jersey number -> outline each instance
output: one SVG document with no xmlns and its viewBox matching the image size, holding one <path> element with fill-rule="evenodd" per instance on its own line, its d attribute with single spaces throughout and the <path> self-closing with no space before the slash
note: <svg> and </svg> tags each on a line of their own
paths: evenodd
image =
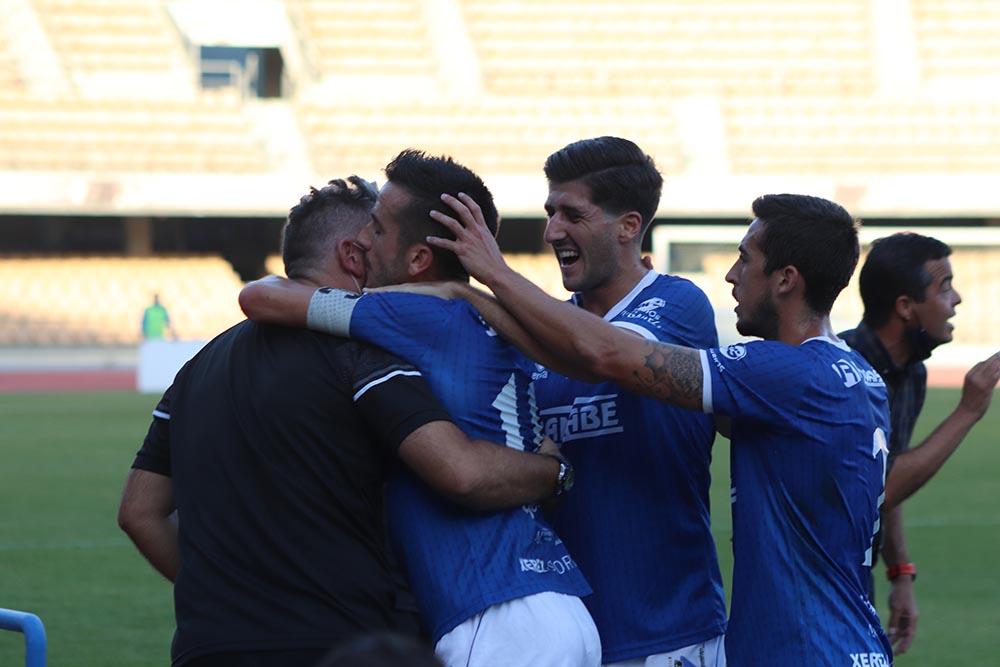
<svg viewBox="0 0 1000 667">
<path fill-rule="evenodd" d="M 882 460 L 882 490 L 877 501 L 876 516 L 873 527 L 873 533 L 869 548 L 865 552 L 865 556 L 863 565 L 868 567 L 872 566 L 874 541 L 880 529 L 880 510 L 885 498 L 885 484 L 887 469 L 888 448 L 884 431 L 880 428 L 876 428 L 873 434 L 873 441 L 872 454 L 873 458 L 878 458 L 881 454 Z"/>
</svg>

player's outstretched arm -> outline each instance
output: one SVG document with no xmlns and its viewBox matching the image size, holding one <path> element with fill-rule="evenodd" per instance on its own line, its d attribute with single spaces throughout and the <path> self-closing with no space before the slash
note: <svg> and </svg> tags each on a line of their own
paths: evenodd
<svg viewBox="0 0 1000 667">
<path fill-rule="evenodd" d="M 432 211 L 431 216 L 455 235 L 456 240 L 428 237 L 428 243 L 455 252 L 468 272 L 492 290 L 499 301 L 522 327 L 565 367 L 615 381 L 628 390 L 688 408 L 701 409 L 703 380 L 699 350 L 640 339 L 573 305 L 556 300 L 507 266 L 493 237 L 486 226 L 478 205 L 468 196 L 461 193 L 458 199 L 445 194 L 440 198 L 456 212 L 456 218 Z"/>
<path fill-rule="evenodd" d="M 520 451 L 481 440 L 471 440 L 453 423 L 446 421 L 433 421 L 414 430 L 401 444 L 398 451 L 401 459 L 419 476 L 433 488 L 456 502 L 472 509 L 491 510 L 535 503 L 554 495 L 560 463 L 553 457 Z"/>
<path fill-rule="evenodd" d="M 495 297 L 466 283 L 455 283 L 453 289 L 454 296 L 468 301 L 480 314 L 487 323 L 505 340 L 516 347 L 527 357 L 561 374 L 580 380 L 593 383 L 603 379 L 579 364 L 567 364 L 558 355 L 554 354 L 527 331 Z"/>
<path fill-rule="evenodd" d="M 316 287 L 275 276 L 270 276 L 248 283 L 239 293 L 239 304 L 245 315 L 250 319 L 256 322 L 275 324 L 305 328 L 310 300 L 316 290 Z"/>
<path fill-rule="evenodd" d="M 141 553 L 155 569 L 170 581 L 174 581 L 180 565 L 177 526 L 172 517 L 174 506 L 171 477 L 140 469 L 132 469 L 128 477 L 123 492 L 118 514 L 118 525 L 125 531 Z"/>
<path fill-rule="evenodd" d="M 972 367 L 965 377 L 961 400 L 954 410 L 919 446 L 897 455 L 886 481 L 884 511 L 904 501 L 932 478 L 956 449 L 971 429 L 986 413 L 991 402 L 994 389 L 1000 379 L 1000 351 Z"/>
</svg>

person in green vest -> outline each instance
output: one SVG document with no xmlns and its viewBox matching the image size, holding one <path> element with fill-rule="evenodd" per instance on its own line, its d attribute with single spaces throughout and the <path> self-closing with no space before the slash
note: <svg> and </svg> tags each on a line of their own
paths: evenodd
<svg viewBox="0 0 1000 667">
<path fill-rule="evenodd" d="M 167 309 L 161 304 L 158 293 L 153 295 L 153 303 L 144 310 L 141 327 L 142 331 L 142 335 L 145 340 L 156 340 L 165 338 L 165 332 L 169 331 L 172 338 L 176 339 L 176 334 L 171 324 Z"/>
</svg>

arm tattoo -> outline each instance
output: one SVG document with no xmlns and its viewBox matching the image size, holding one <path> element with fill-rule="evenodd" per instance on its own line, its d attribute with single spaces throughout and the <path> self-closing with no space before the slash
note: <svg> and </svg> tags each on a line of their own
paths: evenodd
<svg viewBox="0 0 1000 667">
<path fill-rule="evenodd" d="M 702 400 L 703 380 L 700 356 L 698 350 L 660 343 L 646 342 L 643 352 L 644 366 L 633 373 L 641 392 L 660 400 L 691 407 L 699 406 Z"/>
</svg>

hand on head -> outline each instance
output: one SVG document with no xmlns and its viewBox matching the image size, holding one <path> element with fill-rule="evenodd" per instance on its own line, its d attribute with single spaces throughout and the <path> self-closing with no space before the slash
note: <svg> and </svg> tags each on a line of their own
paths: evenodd
<svg viewBox="0 0 1000 667">
<path fill-rule="evenodd" d="M 454 210 L 455 218 L 436 211 L 431 212 L 431 217 L 455 235 L 455 240 L 438 237 L 427 237 L 428 244 L 455 252 L 468 274 L 487 286 L 501 273 L 509 268 L 506 264 L 496 241 L 486 224 L 480 207 L 472 198 L 460 192 L 457 198 L 443 193 L 440 199 Z"/>
</svg>

